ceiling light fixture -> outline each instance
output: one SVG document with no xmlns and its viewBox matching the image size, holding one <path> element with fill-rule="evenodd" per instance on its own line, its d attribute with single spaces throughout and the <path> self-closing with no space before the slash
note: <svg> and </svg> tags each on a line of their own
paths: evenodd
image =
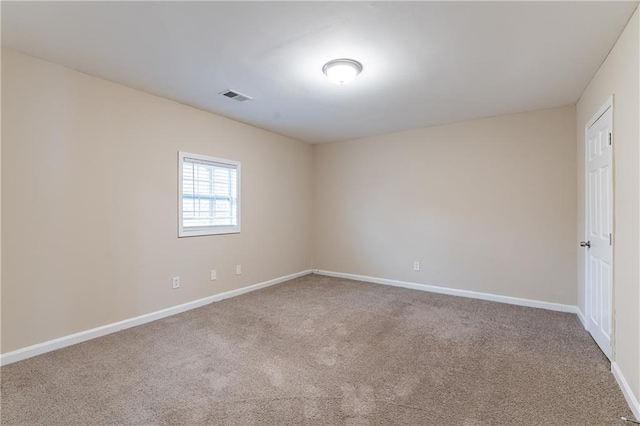
<svg viewBox="0 0 640 426">
<path fill-rule="evenodd" d="M 337 84 L 343 85 L 348 83 L 355 79 L 358 74 L 364 69 L 361 63 L 352 59 L 336 59 L 326 63 L 322 69 L 323 73 L 333 82 Z"/>
</svg>

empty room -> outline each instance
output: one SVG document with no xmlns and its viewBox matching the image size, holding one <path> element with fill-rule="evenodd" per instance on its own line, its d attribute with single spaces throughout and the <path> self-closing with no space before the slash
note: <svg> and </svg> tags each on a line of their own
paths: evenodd
<svg viewBox="0 0 640 426">
<path fill-rule="evenodd" d="M 637 1 L 502 2 L 215 2 L 1 1 L 0 425 L 637 425 L 640 418 L 640 14 Z"/>
</svg>

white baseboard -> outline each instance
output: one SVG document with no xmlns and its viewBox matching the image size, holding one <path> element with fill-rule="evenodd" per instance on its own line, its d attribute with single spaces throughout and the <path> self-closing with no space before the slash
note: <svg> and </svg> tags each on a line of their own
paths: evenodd
<svg viewBox="0 0 640 426">
<path fill-rule="evenodd" d="M 585 316 L 584 315 L 578 306 L 575 306 L 575 312 L 582 325 L 585 329 L 587 329 L 587 325 Z"/>
<path fill-rule="evenodd" d="M 640 403 L 634 394 L 616 362 L 611 362 L 611 371 L 623 393 L 624 396 L 634 415 L 636 419 L 640 419 Z"/>
<path fill-rule="evenodd" d="M 121 321 L 94 328 L 23 348 L 0 355 L 0 366 L 2 366 L 52 351 L 66 347 L 102 336 L 157 320 L 219 301 L 261 289 L 312 273 L 312 270 L 306 270 L 253 285 L 207 297 Z"/>
<path fill-rule="evenodd" d="M 449 288 L 409 282 L 344 273 L 321 270 L 312 270 L 316 274 L 348 279 L 405 288 L 437 293 L 485 300 L 517 305 L 571 313 L 577 313 L 578 309 L 576 306 L 528 299 L 477 292 L 473 291 Z"/>
</svg>

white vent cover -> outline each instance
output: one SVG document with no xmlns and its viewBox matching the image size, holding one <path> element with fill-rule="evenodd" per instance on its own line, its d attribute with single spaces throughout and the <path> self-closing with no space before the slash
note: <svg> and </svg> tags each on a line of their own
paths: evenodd
<svg viewBox="0 0 640 426">
<path fill-rule="evenodd" d="M 230 89 L 225 91 L 219 93 L 219 94 L 235 100 L 240 101 L 252 100 L 253 98 L 233 90 Z"/>
</svg>

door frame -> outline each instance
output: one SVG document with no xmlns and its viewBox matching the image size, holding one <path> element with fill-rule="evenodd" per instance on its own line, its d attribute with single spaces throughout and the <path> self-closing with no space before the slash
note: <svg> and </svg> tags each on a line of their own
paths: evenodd
<svg viewBox="0 0 640 426">
<path fill-rule="evenodd" d="M 587 123 L 584 128 L 584 174 L 583 178 L 584 186 L 584 219 L 583 237 L 588 238 L 588 223 L 587 219 L 588 209 L 588 198 L 587 194 L 588 186 L 588 131 L 597 121 L 601 117 L 611 108 L 611 132 L 612 136 L 611 151 L 611 185 L 612 239 L 612 255 L 611 300 L 611 361 L 615 360 L 616 350 L 615 337 L 616 333 L 615 308 L 615 251 L 616 231 L 615 208 L 615 200 L 616 196 L 615 189 L 615 134 L 614 95 L 611 95 L 598 110 Z M 589 316 L 588 265 L 586 250 L 582 250 L 584 262 L 584 291 L 585 317 L 584 326 L 588 332 Z"/>
</svg>

